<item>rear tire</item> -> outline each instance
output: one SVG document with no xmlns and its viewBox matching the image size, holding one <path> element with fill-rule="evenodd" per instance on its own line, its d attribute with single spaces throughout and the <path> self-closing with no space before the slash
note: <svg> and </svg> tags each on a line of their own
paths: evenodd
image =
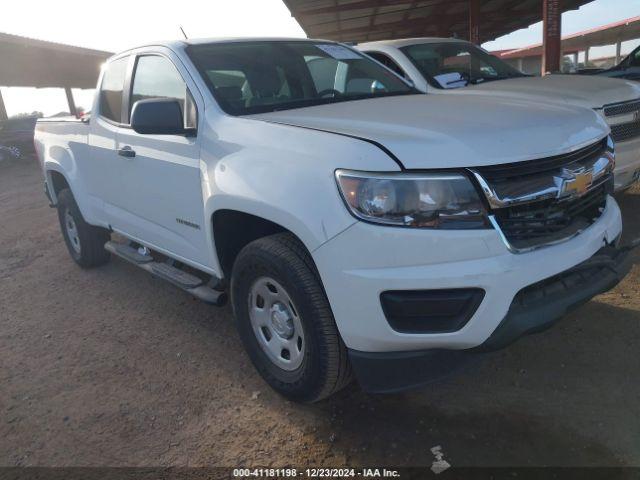
<svg viewBox="0 0 640 480">
<path fill-rule="evenodd" d="M 240 336 L 252 362 L 260 374 L 273 389 L 291 400 L 305 402 L 315 402 L 330 396 L 350 383 L 352 375 L 346 348 L 339 334 L 327 299 L 311 257 L 304 246 L 290 233 L 280 233 L 259 239 L 244 247 L 234 263 L 231 284 L 232 303 Z"/>
<path fill-rule="evenodd" d="M 70 190 L 64 189 L 57 194 L 57 202 L 58 216 L 63 237 L 68 250 L 74 261 L 83 268 L 91 268 L 106 264 L 110 258 L 110 254 L 104 248 L 105 243 L 110 240 L 110 234 L 108 230 L 90 225 L 85 221 Z"/>
</svg>

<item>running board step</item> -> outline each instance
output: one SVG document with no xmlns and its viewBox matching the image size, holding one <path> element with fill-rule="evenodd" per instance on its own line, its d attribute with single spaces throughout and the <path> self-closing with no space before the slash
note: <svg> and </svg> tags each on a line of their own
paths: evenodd
<svg viewBox="0 0 640 480">
<path fill-rule="evenodd" d="M 174 267 L 167 263 L 163 262 L 156 262 L 151 255 L 142 255 L 136 249 L 131 246 L 111 241 L 105 244 L 104 248 L 111 253 L 147 271 L 155 276 L 167 281 L 179 288 L 191 294 L 195 297 L 209 304 L 221 306 L 227 303 L 227 293 L 218 291 L 206 285 L 204 281 L 196 276 Z"/>
<path fill-rule="evenodd" d="M 195 276 L 174 267 L 166 263 L 152 262 L 150 265 L 152 271 L 155 275 L 173 283 L 178 286 L 185 289 L 192 289 L 204 284 L 203 280 Z"/>
<path fill-rule="evenodd" d="M 139 253 L 137 249 L 130 246 L 131 245 L 122 244 L 114 242 L 108 242 L 112 247 L 114 249 L 108 248 L 105 244 L 105 248 L 116 255 L 135 264 L 152 262 L 153 258 L 149 255 L 144 255 Z"/>
</svg>

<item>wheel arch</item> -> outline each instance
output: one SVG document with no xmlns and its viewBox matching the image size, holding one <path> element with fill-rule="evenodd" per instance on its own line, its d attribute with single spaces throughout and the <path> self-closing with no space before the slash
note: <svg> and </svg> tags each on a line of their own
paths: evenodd
<svg viewBox="0 0 640 480">
<path fill-rule="evenodd" d="M 47 185 L 52 203 L 56 206 L 58 197 L 60 191 L 66 188 L 72 190 L 69 182 L 64 173 L 54 169 L 47 169 L 46 174 Z"/>
<path fill-rule="evenodd" d="M 212 234 L 214 239 L 215 251 L 224 278 L 229 279 L 237 256 L 244 247 L 255 240 L 279 233 L 289 233 L 305 248 L 311 258 L 311 250 L 301 237 L 293 231 L 280 223 L 264 217 L 239 210 L 226 208 L 222 208 L 213 212 L 211 219 Z"/>
</svg>

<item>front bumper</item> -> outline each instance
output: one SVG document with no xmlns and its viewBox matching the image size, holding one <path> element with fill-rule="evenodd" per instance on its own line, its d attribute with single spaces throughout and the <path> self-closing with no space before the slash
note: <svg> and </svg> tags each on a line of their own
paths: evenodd
<svg viewBox="0 0 640 480">
<path fill-rule="evenodd" d="M 615 191 L 618 192 L 629 188 L 640 178 L 640 137 L 634 139 L 622 142 L 616 144 L 616 166 L 614 174 Z"/>
<path fill-rule="evenodd" d="M 599 220 L 579 235 L 563 243 L 522 254 L 511 254 L 496 230 L 444 231 L 383 227 L 358 222 L 313 252 L 314 257 L 341 336 L 347 347 L 354 351 L 371 353 L 431 350 L 464 350 L 480 346 L 492 336 L 511 309 L 514 298 L 521 290 L 566 271 L 589 259 L 605 246 L 615 244 L 622 232 L 621 213 L 614 199 L 609 196 L 606 208 Z M 472 317 L 457 331 L 423 334 L 398 332 L 391 327 L 382 308 L 380 298 L 382 293 L 391 290 L 435 290 L 440 289 L 482 289 L 486 294 Z"/>
<path fill-rule="evenodd" d="M 443 377 L 473 361 L 476 352 L 483 352 L 503 348 L 525 335 L 546 330 L 566 314 L 594 297 L 615 287 L 629 272 L 631 265 L 629 251 L 607 246 L 586 261 L 556 276 L 524 289 L 516 295 L 507 314 L 492 335 L 481 346 L 467 350 L 448 350 L 436 349 L 413 352 L 394 352 L 372 353 L 349 350 L 351 364 L 362 388 L 371 393 L 389 393 L 423 385 Z"/>
</svg>

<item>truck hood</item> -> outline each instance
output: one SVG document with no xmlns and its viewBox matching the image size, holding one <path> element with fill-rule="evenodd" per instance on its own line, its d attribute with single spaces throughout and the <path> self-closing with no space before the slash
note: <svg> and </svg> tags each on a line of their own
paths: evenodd
<svg viewBox="0 0 640 480">
<path fill-rule="evenodd" d="M 599 109 L 608 104 L 631 101 L 640 98 L 640 85 L 630 81 L 594 76 L 568 75 L 548 75 L 544 77 L 526 77 L 487 82 L 456 90 L 455 93 L 475 93 L 516 97 L 536 101 L 544 100 L 552 102 L 563 102 L 567 104 Z"/>
<path fill-rule="evenodd" d="M 534 103 L 518 99 L 473 95 L 409 95 L 346 102 L 254 115 L 253 119 L 314 129 L 361 138 L 381 144 L 399 159 L 407 169 L 472 167 L 531 160 L 570 152 L 603 138 L 610 130 L 597 113 L 592 110 L 569 106 Z"/>
</svg>

